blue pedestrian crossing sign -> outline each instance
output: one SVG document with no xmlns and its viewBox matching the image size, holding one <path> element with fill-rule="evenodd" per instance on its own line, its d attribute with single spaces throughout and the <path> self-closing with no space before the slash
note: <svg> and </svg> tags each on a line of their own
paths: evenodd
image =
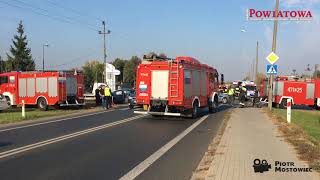
<svg viewBox="0 0 320 180">
<path fill-rule="evenodd" d="M 269 75 L 277 75 L 278 73 L 278 65 L 274 65 L 268 64 L 270 65 L 267 65 L 266 73 Z"/>
</svg>

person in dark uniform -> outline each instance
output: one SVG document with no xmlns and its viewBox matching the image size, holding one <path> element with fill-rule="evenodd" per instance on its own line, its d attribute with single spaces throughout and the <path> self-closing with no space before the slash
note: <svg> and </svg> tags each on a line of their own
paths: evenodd
<svg viewBox="0 0 320 180">
<path fill-rule="evenodd" d="M 96 106 L 100 106 L 102 102 L 102 100 L 100 94 L 101 86 L 100 86 L 95 90 L 95 94 Z"/>
<path fill-rule="evenodd" d="M 246 100 L 247 89 L 243 86 L 242 85 L 239 87 L 240 91 L 239 97 L 240 103 L 239 104 L 243 106 L 245 106 L 245 104 L 244 104 Z"/>
<path fill-rule="evenodd" d="M 104 109 L 106 109 L 106 105 L 105 94 L 105 86 L 101 86 L 99 93 L 100 96 L 102 101 L 102 104 L 101 104 Z"/>
</svg>

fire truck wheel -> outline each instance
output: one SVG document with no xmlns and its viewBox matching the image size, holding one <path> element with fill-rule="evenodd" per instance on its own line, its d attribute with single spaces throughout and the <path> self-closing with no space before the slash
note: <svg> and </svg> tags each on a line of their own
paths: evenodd
<svg viewBox="0 0 320 180">
<path fill-rule="evenodd" d="M 192 114 L 192 118 L 197 118 L 198 116 L 198 103 L 196 100 L 193 105 Z"/>
<path fill-rule="evenodd" d="M 286 109 L 287 107 L 287 99 L 285 98 L 283 99 L 282 100 L 279 107 L 282 109 Z"/>
<path fill-rule="evenodd" d="M 48 105 L 46 99 L 42 97 L 40 97 L 37 102 L 37 107 L 41 110 L 46 111 L 48 109 Z"/>
<path fill-rule="evenodd" d="M 216 99 L 214 102 L 209 104 L 209 112 L 212 113 L 216 113 L 217 111 L 218 103 Z"/>
<path fill-rule="evenodd" d="M 7 96 L 5 96 L 8 106 L 11 106 L 11 101 L 9 97 Z"/>
</svg>

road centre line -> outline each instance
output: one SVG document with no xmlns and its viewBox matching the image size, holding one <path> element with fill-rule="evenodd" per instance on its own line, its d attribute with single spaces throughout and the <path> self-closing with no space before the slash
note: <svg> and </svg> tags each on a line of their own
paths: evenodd
<svg viewBox="0 0 320 180">
<path fill-rule="evenodd" d="M 77 132 L 61 136 L 51 139 L 43 141 L 25 146 L 10 150 L 3 152 L 0 153 L 0 159 L 11 156 L 17 154 L 34 149 L 47 145 L 55 143 L 72 138 L 82 135 L 84 135 L 93 132 L 110 127 L 118 125 L 132 121 L 140 118 L 145 116 L 147 115 L 139 115 L 141 116 L 136 116 L 118 121 L 95 127 L 84 130 Z"/>
<path fill-rule="evenodd" d="M 71 117 L 60 119 L 49 121 L 43 122 L 32 124 L 21 126 L 9 128 L 0 130 L 0 132 L 4 132 L 13 130 L 25 128 L 30 127 L 42 125 L 47 124 L 58 122 L 64 121 L 77 118 L 85 117 L 93 115 L 96 115 L 104 113 L 116 111 L 113 108 L 113 110 L 107 111 L 98 112 L 87 114 L 77 116 L 73 117 Z"/>
<path fill-rule="evenodd" d="M 126 174 L 119 179 L 122 180 L 130 180 L 134 179 L 142 173 L 150 166 L 168 151 L 176 144 L 188 134 L 205 120 L 207 119 L 209 115 L 206 115 L 194 123 L 189 127 L 173 139 L 155 152 L 150 156 L 135 167 Z"/>
</svg>

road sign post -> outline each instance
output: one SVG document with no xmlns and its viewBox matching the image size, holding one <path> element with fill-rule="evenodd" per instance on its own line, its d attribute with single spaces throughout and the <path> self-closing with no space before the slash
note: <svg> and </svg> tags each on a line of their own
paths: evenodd
<svg viewBox="0 0 320 180">
<path fill-rule="evenodd" d="M 291 123 L 291 109 L 292 103 L 290 98 L 288 99 L 287 100 L 287 122 L 290 123 Z"/>
<path fill-rule="evenodd" d="M 25 102 L 26 101 L 22 100 L 22 117 L 25 118 Z"/>
<path fill-rule="evenodd" d="M 275 51 L 275 38 L 274 41 L 272 51 L 266 58 L 267 60 L 271 65 L 269 67 L 270 73 L 268 73 L 268 71 L 267 69 L 267 74 L 269 74 L 268 88 L 268 107 L 270 111 L 272 109 L 273 93 L 273 75 L 277 74 L 277 67 L 278 66 L 274 65 L 278 60 L 279 58 L 280 57 L 276 55 L 274 51 Z M 274 67 L 276 66 L 276 68 Z M 266 68 L 268 69 L 268 67 Z"/>
</svg>

